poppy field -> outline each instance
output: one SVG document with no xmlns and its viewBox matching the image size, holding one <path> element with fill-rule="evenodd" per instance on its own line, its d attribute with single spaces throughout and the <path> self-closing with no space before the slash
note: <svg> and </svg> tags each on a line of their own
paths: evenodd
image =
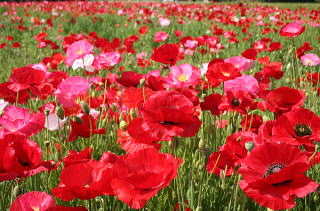
<svg viewBox="0 0 320 211">
<path fill-rule="evenodd" d="M 286 209 L 310 211 L 318 210 L 320 199 L 320 106 L 320 4 L 194 3 L 128 2 L 45 2 L 0 2 L 0 210 L 21 211 L 49 211 L 158 210 L 162 211 L 253 210 L 282 210 Z"/>
</svg>

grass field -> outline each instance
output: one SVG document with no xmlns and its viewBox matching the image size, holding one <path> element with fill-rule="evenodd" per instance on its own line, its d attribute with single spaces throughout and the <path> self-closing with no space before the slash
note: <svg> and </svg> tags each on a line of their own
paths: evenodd
<svg viewBox="0 0 320 211">
<path fill-rule="evenodd" d="M 129 210 L 136 207 L 145 210 L 267 210 L 271 208 L 316 211 L 320 202 L 317 184 L 320 180 L 318 147 L 320 130 L 319 85 L 320 60 L 303 60 L 308 53 L 320 56 L 320 4 L 249 3 L 245 4 L 211 3 L 207 4 L 198 3 L 109 2 L 11 3 L 1 2 L 0 7 L 0 143 L 0 210 L 7 210 L 19 195 L 37 191 L 45 192 L 55 197 L 56 204 L 72 207 L 76 210 Z M 258 181 L 251 186 L 251 179 L 245 177 L 250 160 L 257 156 L 258 150 L 270 152 L 265 159 L 272 161 Z M 11 210 L 50 210 L 43 200 L 30 197 L 25 203 L 27 208 L 11 208 Z M 48 130 L 49 114 L 60 114 L 64 109 L 65 124 L 54 129 Z M 156 51 L 166 43 L 173 44 L 180 51 L 167 63 L 163 61 L 170 57 L 174 49 L 155 55 Z M 108 52 L 118 53 L 121 59 L 107 58 L 109 64 L 99 63 L 98 54 Z M 92 155 L 81 154 L 70 158 L 68 166 L 65 158 L 71 150 L 82 151 L 87 147 L 92 148 Z M 41 173 L 39 159 L 35 154 L 42 150 L 42 159 L 56 165 Z M 72 59 L 71 45 L 82 40 L 93 47 L 75 51 Z M 295 90 L 284 95 L 277 95 L 271 99 L 271 93 L 281 87 L 289 87 Z M 286 35 L 280 35 L 285 25 L 294 22 L 301 28 L 289 30 Z M 226 84 L 242 75 L 251 76 L 249 81 L 242 81 L 235 85 Z M 61 84 L 74 76 L 80 76 L 85 82 L 72 81 L 63 88 Z M 247 68 L 227 59 L 240 55 Z M 239 186 L 239 181 L 244 181 L 254 190 L 250 193 Z M 283 146 L 283 151 L 266 149 L 271 143 Z M 95 59 L 85 65 L 84 56 L 92 54 Z M 181 64 L 192 65 L 184 70 L 173 70 Z M 56 191 L 51 191 L 61 183 L 69 187 Z M 106 151 L 116 154 L 106 158 L 100 158 Z M 221 99 L 208 100 L 212 94 L 220 95 Z M 76 59 L 81 63 L 80 68 L 72 68 Z M 82 83 L 88 83 L 87 89 L 81 93 Z M 79 136 L 69 142 L 72 131 Z M 39 62 L 45 65 L 22 68 Z M 160 70 L 160 75 L 151 75 L 152 70 Z M 247 123 L 250 115 L 254 115 L 255 121 Z M 52 71 L 60 71 L 59 75 L 52 76 Z M 13 106 L 30 110 L 14 110 Z M 29 113 L 36 114 L 41 117 L 29 117 Z M 26 139 L 34 141 L 28 147 Z M 169 93 L 175 93 L 176 99 L 170 97 Z M 247 152 L 251 143 L 256 146 Z M 41 148 L 34 149 L 35 141 Z M 126 75 L 126 71 L 138 72 Z M 124 159 L 133 156 L 130 162 Z M 301 96 L 300 102 L 293 101 Z M 68 210 L 61 207 L 54 210 Z M 182 163 L 176 164 L 179 157 Z M 288 160 L 282 164 L 283 157 Z M 209 62 L 209 68 L 203 68 Z M 67 195 L 73 200 L 66 200 Z"/>
</svg>

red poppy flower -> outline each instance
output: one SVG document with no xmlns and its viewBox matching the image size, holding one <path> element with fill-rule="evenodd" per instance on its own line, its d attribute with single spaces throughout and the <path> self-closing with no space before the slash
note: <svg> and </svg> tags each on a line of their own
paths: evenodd
<svg viewBox="0 0 320 211">
<path fill-rule="evenodd" d="M 40 148 L 37 143 L 22 136 L 14 135 L 7 135 L 2 139 L 0 139 L 1 144 L 0 147 L 0 182 L 6 180 L 11 180 L 17 177 L 28 177 L 37 174 L 41 172 L 50 170 L 54 168 L 54 165 L 49 161 L 41 161 L 42 156 L 42 152 Z"/>
<path fill-rule="evenodd" d="M 310 43 L 308 42 L 304 42 L 304 44 L 297 49 L 296 52 L 296 57 L 300 59 L 304 54 L 304 53 L 313 49 L 310 45 Z"/>
<path fill-rule="evenodd" d="M 226 176 L 231 176 L 234 171 L 235 167 L 235 164 L 238 159 L 233 156 L 229 153 L 225 151 L 219 151 L 214 153 L 213 153 L 209 156 L 207 165 L 206 166 L 206 170 L 211 174 L 222 176 L 224 172 Z"/>
<path fill-rule="evenodd" d="M 242 130 L 247 131 L 251 131 L 256 133 L 263 122 L 263 118 L 260 116 L 256 114 L 252 114 L 254 115 L 247 115 L 243 117 L 240 123 L 242 127 Z"/>
<path fill-rule="evenodd" d="M 103 194 L 97 190 L 93 187 L 93 183 L 96 182 L 99 177 L 97 177 L 101 163 L 95 160 L 87 160 L 87 161 L 76 163 L 69 165 L 62 170 L 60 177 L 60 182 L 57 188 L 53 188 L 52 191 L 53 195 L 60 198 L 65 201 L 69 201 L 75 199 L 73 198 L 78 198 L 82 200 L 86 200 L 94 198 L 97 196 Z"/>
<path fill-rule="evenodd" d="M 299 35 L 304 32 L 305 28 L 305 27 L 295 22 L 291 23 L 289 23 L 284 26 L 280 29 L 280 35 L 282 36 L 291 37 L 295 37 Z"/>
<path fill-rule="evenodd" d="M 271 111 L 275 113 L 276 117 L 278 117 L 283 113 L 287 112 L 293 109 L 299 108 L 303 105 L 306 98 L 306 96 L 304 92 L 299 90 L 287 87 L 281 87 L 270 91 L 267 95 L 265 100 L 267 108 Z"/>
<path fill-rule="evenodd" d="M 19 91 L 19 94 L 16 93 L 18 92 L 13 91 L 10 89 L 9 88 L 12 83 L 10 82 L 5 82 L 1 84 L 0 85 L 0 98 L 2 98 L 7 101 L 13 104 L 17 102 L 21 104 L 25 104 L 30 97 L 29 93 L 25 90 Z"/>
<path fill-rule="evenodd" d="M 246 49 L 241 55 L 246 58 L 249 59 L 255 60 L 258 53 L 258 51 L 252 48 L 248 49 Z"/>
<path fill-rule="evenodd" d="M 232 64 L 230 63 L 221 62 L 217 62 L 213 64 L 208 66 L 208 69 L 206 75 L 207 78 L 209 83 L 210 83 L 213 88 L 219 86 L 221 82 L 222 82 L 233 79 L 237 77 L 240 77 L 241 75 L 240 71 Z"/>
<path fill-rule="evenodd" d="M 114 163 L 113 169 L 115 176 L 111 181 L 111 186 L 118 199 L 128 204 L 131 208 L 138 209 L 143 208 L 148 200 L 159 192 L 163 188 L 169 185 L 172 180 L 178 175 L 178 167 L 182 164 L 182 159 L 175 159 L 171 154 L 161 153 L 151 147 L 149 149 L 144 149 L 124 155 Z"/>
<path fill-rule="evenodd" d="M 232 111 L 236 111 L 242 114 L 246 114 L 249 109 L 254 109 L 256 106 L 251 96 L 246 92 L 241 90 L 239 91 L 232 91 L 234 92 L 228 91 L 222 98 L 221 104 L 218 106 L 219 110 L 223 111 L 230 110 Z"/>
<path fill-rule="evenodd" d="M 123 72 L 121 78 L 117 79 L 117 82 L 124 86 L 130 87 L 133 86 L 135 87 L 139 85 L 140 84 L 140 80 L 145 76 L 142 74 L 141 74 L 131 71 L 125 71 L 127 72 Z"/>
<path fill-rule="evenodd" d="M 176 44 L 164 44 L 158 48 L 155 48 L 151 56 L 151 59 L 157 62 L 170 65 L 175 65 L 178 60 L 179 56 L 179 46 Z"/>
<path fill-rule="evenodd" d="M 97 129 L 96 120 L 91 116 L 87 115 L 83 115 L 81 118 L 80 122 L 78 122 L 70 120 L 71 126 L 71 131 L 67 140 L 67 142 L 70 142 L 76 140 L 79 136 L 81 137 L 88 138 L 93 135 L 96 134 L 105 134 L 105 130 L 106 129 L 102 128 Z"/>
<path fill-rule="evenodd" d="M 282 144 L 267 142 L 253 149 L 244 162 L 238 172 L 244 177 L 239 183 L 240 187 L 246 194 L 249 197 L 261 205 L 274 210 L 289 209 L 295 206 L 294 198 L 298 197 L 301 198 L 316 190 L 319 185 L 304 174 L 310 167 L 307 155 L 295 146 L 282 143 Z"/>
<path fill-rule="evenodd" d="M 146 135 L 148 138 L 153 137 L 153 140 L 171 140 L 172 136 L 190 137 L 194 136 L 198 131 L 201 125 L 201 122 L 195 114 L 195 109 L 193 104 L 187 97 L 180 93 L 175 91 L 158 91 L 158 92 L 149 97 L 142 106 L 141 111 L 142 118 L 138 118 L 130 123 L 128 127 L 128 131 L 130 135 L 135 139 L 142 139 Z M 136 130 L 129 130 L 130 126 L 132 128 L 136 128 Z M 138 127 L 142 130 L 137 130 Z M 141 134 L 144 133 L 145 135 Z"/>
<path fill-rule="evenodd" d="M 308 109 L 301 108 L 299 109 L 293 110 L 282 115 L 277 119 L 272 130 L 273 138 L 282 140 L 282 142 L 286 142 L 290 144 L 299 145 L 305 144 L 309 145 L 313 145 L 312 141 L 320 142 L 320 117 L 318 116 Z"/>
</svg>

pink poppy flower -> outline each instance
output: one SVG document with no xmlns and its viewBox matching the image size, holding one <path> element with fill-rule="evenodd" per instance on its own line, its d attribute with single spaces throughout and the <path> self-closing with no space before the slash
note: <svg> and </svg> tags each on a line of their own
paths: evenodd
<svg viewBox="0 0 320 211">
<path fill-rule="evenodd" d="M 295 37 L 299 35 L 304 32 L 305 28 L 305 27 L 296 22 L 291 22 L 293 23 L 289 23 L 284 26 L 280 29 L 280 35 L 282 36 L 291 37 Z"/>
<path fill-rule="evenodd" d="M 224 91 L 225 93 L 229 92 L 240 91 L 240 90 L 251 94 L 253 96 L 257 96 L 259 92 L 259 85 L 257 80 L 253 77 L 249 75 L 243 75 L 240 77 L 238 77 L 232 80 L 225 81 L 224 84 Z"/>
<path fill-rule="evenodd" d="M 310 53 L 308 54 L 306 54 L 301 57 L 301 62 L 302 60 L 303 65 L 308 66 L 315 66 L 319 64 L 320 64 L 320 59 L 316 54 Z"/>
<path fill-rule="evenodd" d="M 169 38 L 169 34 L 165 33 L 167 32 L 159 31 L 161 32 L 156 32 L 154 40 L 154 42 L 159 42 L 164 41 Z"/>
<path fill-rule="evenodd" d="M 65 61 L 67 65 L 72 65 L 75 60 L 83 58 L 85 55 L 94 53 L 93 52 L 93 46 L 89 42 L 82 40 L 75 42 L 70 45 L 67 50 L 66 57 Z"/>
<path fill-rule="evenodd" d="M 233 64 L 235 67 L 241 71 L 246 71 L 251 69 L 254 65 L 254 60 L 245 58 L 246 57 L 239 56 L 235 56 L 224 60 L 225 62 Z"/>
<path fill-rule="evenodd" d="M 106 69 L 115 65 L 121 62 L 122 59 L 120 54 L 117 52 L 104 52 L 106 53 L 101 53 L 97 56 L 96 56 L 93 64 L 96 69 Z"/>
<path fill-rule="evenodd" d="M 158 21 L 159 22 L 161 26 L 169 26 L 171 22 L 171 20 L 169 19 L 160 17 Z"/>
<path fill-rule="evenodd" d="M 45 121 L 45 117 L 44 114 L 40 113 L 29 113 L 29 110 L 11 105 L 4 109 L 4 113 L 0 118 L 0 137 L 7 134 L 14 134 L 21 135 L 26 137 L 30 137 L 38 133 L 43 129 Z"/>
<path fill-rule="evenodd" d="M 196 84 L 198 80 L 201 75 L 201 73 L 199 69 L 189 64 L 182 64 L 178 66 L 171 66 L 170 68 L 170 72 L 167 77 L 166 80 L 168 87 L 187 87 Z"/>
<path fill-rule="evenodd" d="M 76 98 L 81 96 L 87 93 L 90 86 L 89 82 L 84 78 L 79 76 L 73 76 L 75 77 L 70 77 L 61 82 L 54 93 L 56 95 L 58 102 L 64 106 L 65 107 L 72 107 Z"/>
<path fill-rule="evenodd" d="M 49 208 L 53 208 L 57 205 L 52 195 L 49 194 L 45 192 L 33 191 L 18 196 L 15 201 L 11 204 L 10 211 L 26 211 L 33 210 L 38 211 L 36 210 L 43 211 L 51 209 Z"/>
</svg>

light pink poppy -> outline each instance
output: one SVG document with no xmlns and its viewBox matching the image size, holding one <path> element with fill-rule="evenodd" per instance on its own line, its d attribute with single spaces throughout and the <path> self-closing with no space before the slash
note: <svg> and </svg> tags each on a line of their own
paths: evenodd
<svg viewBox="0 0 320 211">
<path fill-rule="evenodd" d="M 158 21 L 159 22 L 161 26 L 169 26 L 171 22 L 171 20 L 169 19 L 160 17 Z"/>
<path fill-rule="evenodd" d="M 44 128 L 45 118 L 44 114 L 40 113 L 30 113 L 28 109 L 26 109 L 10 105 L 11 106 L 7 106 L 4 110 L 4 114 L 0 117 L 0 137 L 5 135 L 8 134 L 12 134 L 21 135 L 25 137 L 30 137 L 38 133 Z"/>
<path fill-rule="evenodd" d="M 76 98 L 81 96 L 87 93 L 90 86 L 89 82 L 84 78 L 79 76 L 73 76 L 75 77 L 70 77 L 61 82 L 54 93 L 56 95 L 58 102 L 64 106 L 65 107 L 72 107 Z"/>
<path fill-rule="evenodd" d="M 254 60 L 248 59 L 244 57 L 240 56 L 233 56 L 235 57 L 231 57 L 224 60 L 225 62 L 233 64 L 235 67 L 241 71 L 246 71 L 251 69 L 254 65 Z"/>
<path fill-rule="evenodd" d="M 226 93 L 230 91 L 232 92 L 237 91 L 243 91 L 249 93 L 253 96 L 257 96 L 259 92 L 259 85 L 257 80 L 253 77 L 249 75 L 243 75 L 240 77 L 238 77 L 232 80 L 225 81 L 224 84 L 224 92 Z"/>
<path fill-rule="evenodd" d="M 315 66 L 319 64 L 320 64 L 320 59 L 317 55 L 312 53 L 307 53 L 309 54 L 306 54 L 301 57 L 301 62 L 302 60 L 303 65 L 308 66 Z"/>
<path fill-rule="evenodd" d="M 156 32 L 154 39 L 154 42 L 159 42 L 164 41 L 169 38 L 169 34 L 165 32 L 161 31 L 160 32 Z"/>
<path fill-rule="evenodd" d="M 170 72 L 166 78 L 167 86 L 170 87 L 187 87 L 193 85 L 197 83 L 199 78 L 201 75 L 201 73 L 199 69 L 189 64 L 182 64 L 178 66 L 171 66 L 170 68 Z"/>
<path fill-rule="evenodd" d="M 30 67 L 34 69 L 40 70 L 46 73 L 47 73 L 49 69 L 48 66 L 42 63 L 40 63 L 36 64 L 29 65 L 26 67 Z"/>
<path fill-rule="evenodd" d="M 39 211 L 43 211 L 51 209 L 49 208 L 54 208 L 56 205 L 56 203 L 53 196 L 45 192 L 33 191 L 18 196 L 12 204 L 11 203 L 10 211 L 32 211 L 30 210 Z"/>
<path fill-rule="evenodd" d="M 80 59 L 87 55 L 88 54 L 92 54 L 93 52 L 93 48 L 92 44 L 86 41 L 82 40 L 75 42 L 70 45 L 67 50 L 66 57 L 65 61 L 67 65 L 73 65 L 73 63 L 76 59 Z"/>
<path fill-rule="evenodd" d="M 93 65 L 96 69 L 106 69 L 115 65 L 121 62 L 122 59 L 120 54 L 117 52 L 104 52 L 106 53 L 101 53 L 97 56 L 95 58 Z"/>
</svg>

